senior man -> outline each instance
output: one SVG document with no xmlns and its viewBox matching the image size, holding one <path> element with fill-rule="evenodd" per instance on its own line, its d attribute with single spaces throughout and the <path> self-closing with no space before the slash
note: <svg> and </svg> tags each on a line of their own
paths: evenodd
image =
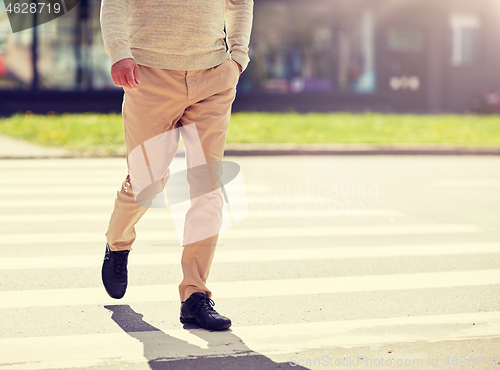
<svg viewBox="0 0 500 370">
<path fill-rule="evenodd" d="M 151 170 L 154 163 L 160 163 L 164 170 L 161 181 L 162 187 L 168 178 L 168 169 L 178 142 L 177 135 L 160 136 L 179 128 L 192 128 L 184 132 L 196 132 L 196 138 L 185 139 L 188 168 L 200 168 L 196 145 L 201 146 L 203 161 L 210 175 L 211 189 L 200 196 L 191 196 L 191 205 L 186 215 L 181 263 L 184 278 L 179 286 L 181 308 L 180 322 L 195 324 L 209 330 L 222 330 L 231 327 L 230 319 L 219 314 L 213 308 L 212 295 L 206 284 L 218 237 L 218 231 L 202 239 L 196 234 L 203 229 L 215 230 L 221 225 L 223 201 L 220 186 L 216 185 L 220 176 L 220 168 L 217 164 L 222 161 L 232 105 L 239 77 L 249 63 L 248 50 L 253 14 L 253 0 L 102 0 L 100 17 L 104 47 L 111 60 L 111 74 L 114 84 L 125 89 L 122 110 L 127 157 L 128 173 L 117 195 L 106 235 L 107 243 L 102 272 L 102 280 L 108 294 L 114 298 L 122 298 L 126 291 L 128 256 L 136 236 L 134 227 L 151 203 L 138 201 L 139 184 L 143 179 L 132 175 L 131 167 L 137 168 L 136 158 L 141 157 L 154 180 Z M 187 176 L 190 186 L 200 186 L 200 171 L 194 171 Z M 155 148 L 150 148 L 155 139 Z"/>
</svg>

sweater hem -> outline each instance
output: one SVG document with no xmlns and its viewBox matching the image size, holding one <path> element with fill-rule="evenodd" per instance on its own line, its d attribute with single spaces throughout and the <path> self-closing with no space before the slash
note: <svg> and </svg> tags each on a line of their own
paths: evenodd
<svg viewBox="0 0 500 370">
<path fill-rule="evenodd" d="M 211 68 L 221 64 L 230 58 L 230 54 L 224 50 L 216 53 L 212 52 L 206 54 L 196 55 L 178 55 L 166 54 L 135 48 L 131 48 L 131 51 L 137 64 L 138 64 L 153 68 L 174 70 L 181 71 L 187 71 L 202 70 Z"/>
</svg>

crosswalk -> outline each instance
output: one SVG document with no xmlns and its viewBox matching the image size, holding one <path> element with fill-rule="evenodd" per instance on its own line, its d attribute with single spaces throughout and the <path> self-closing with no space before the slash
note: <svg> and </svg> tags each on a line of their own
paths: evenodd
<svg viewBox="0 0 500 370">
<path fill-rule="evenodd" d="M 500 284 L 500 270 L 471 271 L 401 274 L 339 277 L 277 280 L 267 280 L 228 282 L 215 282 L 210 285 L 219 298 L 242 298 L 288 296 L 293 295 L 329 294 L 359 292 L 390 291 L 401 289 L 424 289 L 478 286 L 494 284 Z M 101 287 L 97 288 L 57 289 L 10 291 L 0 292 L 0 308 L 13 308 L 47 306 L 63 306 L 93 304 L 105 304 L 109 301 L 102 291 Z M 164 285 L 134 286 L 128 288 L 127 297 L 121 300 L 122 303 L 177 301 L 177 284 Z"/>
<path fill-rule="evenodd" d="M 388 191 L 385 199 L 367 200 L 361 214 L 338 214 L 319 212 L 305 215 L 299 208 L 284 212 L 263 211 L 260 205 L 270 200 L 275 206 L 297 201 L 308 203 L 336 201 L 310 196 L 275 195 L 268 197 L 249 193 L 249 214 L 241 224 L 223 233 L 213 263 L 209 283 L 218 310 L 233 319 L 231 331 L 209 332 L 195 328 L 183 328 L 178 321 L 178 290 L 181 250 L 168 209 L 150 209 L 137 226 L 138 237 L 129 260 L 130 286 L 123 300 L 113 300 L 107 296 L 99 279 L 105 241 L 104 235 L 116 192 L 125 174 L 124 159 L 67 159 L 63 160 L 8 160 L 0 162 L 0 363 L 0 369 L 70 369 L 74 368 L 133 369 L 168 368 L 172 364 L 199 359 L 215 359 L 297 353 L 301 351 L 423 341 L 452 341 L 474 338 L 496 338 L 500 335 L 500 242 L 491 226 L 454 218 L 450 221 L 419 217 L 389 201 L 395 194 Z M 260 160 L 238 158 L 247 184 L 256 179 L 263 164 Z M 422 199 L 451 185 L 456 192 L 453 180 L 433 178 L 420 188 Z M 486 184 L 489 190 L 498 185 L 498 179 L 484 179 L 470 183 Z M 287 158 L 272 158 L 276 167 L 289 165 Z M 341 168 L 349 168 L 350 158 L 335 158 Z M 182 158 L 175 158 L 171 171 L 182 168 Z M 221 361 L 215 368 L 228 369 L 238 368 Z M 300 179 L 291 177 L 282 181 L 301 186 Z M 269 183 L 281 180 L 265 173 Z M 284 365 L 268 361 L 275 369 Z M 466 178 L 457 182 L 468 184 Z"/>
</svg>

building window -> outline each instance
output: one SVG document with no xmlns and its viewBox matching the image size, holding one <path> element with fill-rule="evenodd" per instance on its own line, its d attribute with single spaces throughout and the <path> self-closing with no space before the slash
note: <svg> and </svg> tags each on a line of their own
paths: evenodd
<svg viewBox="0 0 500 370">
<path fill-rule="evenodd" d="M 394 26 L 389 28 L 387 34 L 387 45 L 389 50 L 395 52 L 415 53 L 422 52 L 424 48 L 424 34 L 422 30 L 418 28 L 414 27 L 406 26 Z"/>
<path fill-rule="evenodd" d="M 78 5 L 62 16 L 49 22 L 37 26 L 36 38 L 38 47 L 36 69 L 38 78 L 34 84 L 33 61 L 33 28 L 14 33 L 12 31 L 4 4 L 0 1 L 0 89 L 27 89 L 34 88 L 40 90 L 67 90 L 120 89 L 113 84 L 110 74 L 110 61 L 104 49 L 101 35 L 99 18 L 100 10 L 100 0 L 79 0 Z"/>
<path fill-rule="evenodd" d="M 0 89 L 27 89 L 31 87 L 33 78 L 32 55 L 31 47 L 33 34 L 32 30 L 27 30 L 16 33 L 13 33 L 8 18 L 8 14 L 5 10 L 4 2 L 0 2 Z"/>
<path fill-rule="evenodd" d="M 478 47 L 479 41 L 478 37 L 480 26 L 480 21 L 478 17 L 474 15 L 454 14 L 450 18 L 450 25 L 452 33 L 452 48 L 451 63 L 453 66 L 472 65 L 478 61 Z"/>
<path fill-rule="evenodd" d="M 367 9 L 357 9 L 339 15 L 330 4 L 323 2 L 277 2 L 256 2 L 254 12 L 254 21 L 250 49 L 250 57 L 252 61 L 240 80 L 239 92 L 294 93 L 321 92 L 326 93 L 340 91 L 360 93 L 373 93 L 375 89 L 375 70 L 374 25 L 372 12 Z"/>
<path fill-rule="evenodd" d="M 110 75 L 110 62 L 108 57 L 105 53 L 101 37 L 99 20 L 100 0 L 80 0 L 76 7 L 63 16 L 43 25 L 38 26 L 39 57 L 38 61 L 39 81 L 38 89 L 65 90 L 81 90 L 115 88 Z"/>
</svg>

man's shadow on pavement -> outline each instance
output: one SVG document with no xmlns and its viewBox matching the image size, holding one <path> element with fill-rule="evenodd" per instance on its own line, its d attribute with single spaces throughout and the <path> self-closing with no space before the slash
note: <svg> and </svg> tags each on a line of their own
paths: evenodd
<svg viewBox="0 0 500 370">
<path fill-rule="evenodd" d="M 289 362 L 277 363 L 268 358 L 253 351 L 246 346 L 243 341 L 229 330 L 214 332 L 201 329 L 194 325 L 184 325 L 184 329 L 208 343 L 208 349 L 204 349 L 169 335 L 142 320 L 143 315 L 134 311 L 129 305 L 108 305 L 104 307 L 113 313 L 111 318 L 130 336 L 142 342 L 144 347 L 144 356 L 152 370 L 169 369 L 173 370 L 200 369 L 209 370 L 232 369 L 251 369 L 260 370 L 283 369 L 292 367 Z M 297 365 L 292 368 L 307 370 L 307 368 Z"/>
</svg>

